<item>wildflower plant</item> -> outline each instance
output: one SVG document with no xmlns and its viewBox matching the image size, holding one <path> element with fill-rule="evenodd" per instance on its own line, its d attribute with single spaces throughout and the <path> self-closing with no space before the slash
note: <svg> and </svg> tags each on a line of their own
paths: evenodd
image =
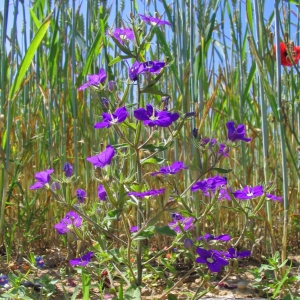
<svg viewBox="0 0 300 300">
<path fill-rule="evenodd" d="M 76 191 L 73 195 L 75 201 L 70 201 L 71 195 L 49 187 L 52 169 L 36 173 L 37 182 L 29 189 L 49 189 L 52 196 L 68 213 L 53 227 L 59 235 L 72 234 L 78 239 L 89 243 L 89 252 L 70 259 L 71 266 L 85 268 L 84 276 L 92 276 L 88 272 L 90 265 L 97 264 L 99 268 L 111 269 L 118 273 L 127 285 L 127 293 L 139 293 L 143 280 L 143 268 L 147 268 L 160 277 L 161 271 L 151 266 L 153 259 L 160 259 L 172 268 L 164 259 L 169 250 L 176 248 L 176 253 L 181 253 L 192 261 L 192 270 L 197 272 L 204 282 L 208 279 L 204 275 L 228 270 L 230 259 L 242 259 L 250 255 L 249 249 L 239 253 L 236 248 L 242 240 L 246 230 L 233 242 L 228 233 L 207 233 L 206 229 L 200 227 L 219 205 L 219 201 L 230 201 L 234 203 L 236 212 L 241 214 L 248 221 L 256 216 L 267 199 L 277 200 L 281 197 L 270 194 L 272 187 L 264 188 L 262 184 L 255 187 L 246 186 L 242 189 L 237 189 L 230 178 L 230 171 L 220 167 L 222 160 L 231 160 L 231 149 L 241 143 L 251 143 L 252 138 L 246 132 L 245 124 L 235 125 L 234 121 L 223 121 L 227 131 L 218 142 L 214 137 L 200 138 L 201 133 L 197 128 L 192 131 L 187 145 L 193 146 L 195 157 L 183 157 L 179 162 L 178 158 L 166 164 L 164 157 L 172 157 L 172 145 L 180 136 L 192 119 L 198 117 L 194 111 L 184 114 L 177 110 L 172 104 L 171 97 L 160 83 L 164 73 L 169 66 L 168 58 L 157 57 L 149 61 L 147 51 L 154 31 L 160 26 L 171 25 L 168 21 L 149 16 L 140 15 L 141 19 L 132 17 L 126 27 L 109 30 L 108 34 L 119 51 L 119 57 L 110 66 L 123 60 L 128 68 L 124 78 L 108 78 L 108 71 L 100 67 L 98 74 L 88 75 L 88 81 L 79 87 L 78 92 L 90 88 L 99 93 L 100 102 L 99 107 L 102 111 L 102 120 L 96 123 L 92 129 L 99 129 L 103 137 L 103 144 L 86 158 L 86 163 L 93 166 L 93 178 L 98 186 L 94 198 L 86 196 L 90 186 L 80 188 L 78 179 L 63 184 L 73 185 Z M 144 252 L 143 240 L 150 240 L 155 235 L 164 235 L 172 238 L 171 246 L 152 258 L 148 257 Z M 63 169 L 65 177 L 71 177 L 74 169 L 68 162 Z M 123 81 L 125 93 L 116 96 Z M 124 263 L 128 272 L 125 276 L 119 269 Z M 120 236 L 115 229 L 120 226 L 124 233 Z M 253 210 L 244 204 L 253 201 Z M 133 99 L 129 99 L 128 89 L 132 89 Z M 159 207 L 154 213 L 151 207 L 155 203 Z M 147 24 L 151 24 L 149 32 L 145 32 Z M 127 167 L 129 159 L 131 163 L 131 171 Z M 77 254 L 81 254 L 80 249 L 76 248 Z M 177 176 L 184 180 L 176 181 Z M 168 222 L 160 223 L 167 218 Z M 159 163 L 165 163 L 160 168 Z"/>
</svg>

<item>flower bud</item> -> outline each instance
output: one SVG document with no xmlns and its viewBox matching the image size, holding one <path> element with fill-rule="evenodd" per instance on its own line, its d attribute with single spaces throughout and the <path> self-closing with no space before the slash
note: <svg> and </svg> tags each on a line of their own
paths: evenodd
<svg viewBox="0 0 300 300">
<path fill-rule="evenodd" d="M 189 249 L 193 247 L 193 241 L 190 239 L 188 238 L 184 240 L 184 247 L 187 249 Z"/>
<path fill-rule="evenodd" d="M 109 91 L 113 93 L 114 92 L 116 92 L 118 87 L 117 88 L 117 83 L 114 81 L 109 81 L 107 87 Z"/>
</svg>

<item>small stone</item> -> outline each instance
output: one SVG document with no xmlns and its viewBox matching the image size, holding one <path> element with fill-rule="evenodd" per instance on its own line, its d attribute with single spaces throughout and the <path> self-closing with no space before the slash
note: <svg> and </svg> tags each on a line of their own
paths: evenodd
<svg viewBox="0 0 300 300">
<path fill-rule="evenodd" d="M 246 282 L 242 281 L 241 281 L 237 283 L 237 288 L 240 290 L 244 290 L 248 287 L 247 286 Z"/>
</svg>

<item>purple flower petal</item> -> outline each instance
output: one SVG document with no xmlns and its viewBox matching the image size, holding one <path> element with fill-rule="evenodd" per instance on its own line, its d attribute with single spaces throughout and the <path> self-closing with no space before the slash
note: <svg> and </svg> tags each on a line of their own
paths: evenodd
<svg viewBox="0 0 300 300">
<path fill-rule="evenodd" d="M 78 88 L 78 92 L 79 91 L 86 89 L 88 87 L 93 86 L 97 86 L 101 83 L 102 83 L 106 80 L 107 76 L 105 70 L 102 68 L 100 68 L 98 74 L 88 75 L 88 82 Z"/>
<path fill-rule="evenodd" d="M 233 193 L 234 197 L 240 200 L 246 200 L 261 196 L 262 196 L 264 192 L 262 186 L 256 186 L 254 187 L 246 186 L 242 189 L 244 190 L 238 190 L 234 192 Z"/>
<path fill-rule="evenodd" d="M 158 174 L 171 175 L 175 174 L 182 169 L 187 169 L 189 168 L 185 166 L 183 162 L 179 161 L 180 162 L 175 162 L 171 165 L 167 167 L 162 167 L 160 170 L 160 171 L 152 173 L 151 175 L 154 176 Z"/>
<path fill-rule="evenodd" d="M 111 145 L 107 145 L 106 150 L 95 156 L 85 158 L 88 159 L 86 160 L 92 163 L 95 167 L 103 168 L 111 163 L 112 158 L 115 156 L 116 152 L 112 146 Z"/>
<path fill-rule="evenodd" d="M 90 252 L 78 258 L 76 258 L 72 260 L 69 261 L 72 267 L 73 266 L 86 266 L 90 261 L 94 253 L 92 252 Z"/>
<path fill-rule="evenodd" d="M 83 203 L 86 196 L 86 192 L 82 189 L 77 189 L 76 192 L 76 197 L 78 201 L 78 202 Z"/>
<path fill-rule="evenodd" d="M 102 122 L 99 122 L 94 125 L 94 128 L 98 129 L 103 128 L 108 128 L 113 124 L 121 123 L 122 122 L 126 119 L 128 114 L 126 108 L 127 107 L 121 107 L 117 109 L 116 109 L 115 113 L 111 114 L 105 113 L 102 114 L 103 120 Z"/>
<path fill-rule="evenodd" d="M 138 230 L 138 226 L 131 226 L 130 228 L 130 232 L 137 232 Z"/>
<path fill-rule="evenodd" d="M 130 40 L 134 40 L 134 33 L 132 29 L 126 28 L 116 28 L 113 34 L 114 37 L 122 44 L 127 41 Z"/>
<path fill-rule="evenodd" d="M 107 195 L 106 191 L 103 185 L 99 185 L 98 188 L 98 198 L 102 201 L 106 201 Z"/>
<path fill-rule="evenodd" d="M 147 16 L 140 14 L 139 15 L 144 22 L 150 24 L 154 26 L 159 25 L 170 25 L 172 24 L 168 22 L 155 17 Z"/>
<path fill-rule="evenodd" d="M 234 125 L 234 121 L 230 121 L 226 123 L 226 126 L 228 130 L 228 139 L 234 142 L 238 140 L 243 140 L 246 142 L 248 142 L 252 140 L 251 138 L 246 138 L 245 135 L 246 134 L 245 127 L 243 124 L 238 124 L 236 128 Z"/>
<path fill-rule="evenodd" d="M 164 193 L 165 188 L 164 188 L 157 190 L 153 189 L 148 191 L 142 192 L 131 192 L 127 193 L 128 196 L 132 196 L 131 195 L 141 198 L 143 198 L 147 196 L 154 196 Z"/>
<path fill-rule="evenodd" d="M 60 234 L 64 234 L 72 230 L 73 230 L 73 226 L 78 228 L 79 227 L 80 227 L 82 223 L 82 219 L 76 212 L 72 211 L 71 211 L 66 214 L 66 215 L 58 224 L 54 225 L 54 227 L 58 232 Z"/>
<path fill-rule="evenodd" d="M 277 196 L 272 194 L 267 193 L 266 196 L 266 198 L 273 201 L 277 201 L 282 202 L 282 197 L 281 196 Z"/>
</svg>

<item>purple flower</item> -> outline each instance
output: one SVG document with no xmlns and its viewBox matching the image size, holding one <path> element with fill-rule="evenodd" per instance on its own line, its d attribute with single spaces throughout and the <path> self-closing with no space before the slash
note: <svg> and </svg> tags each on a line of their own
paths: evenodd
<svg viewBox="0 0 300 300">
<path fill-rule="evenodd" d="M 138 75 L 144 71 L 144 67 L 143 63 L 138 62 L 140 61 L 135 61 L 133 65 L 129 69 L 129 76 L 130 80 L 135 81 L 138 79 Z"/>
<path fill-rule="evenodd" d="M 78 88 L 79 91 L 86 89 L 88 87 L 93 86 L 97 86 L 101 83 L 102 83 L 106 80 L 107 76 L 105 70 L 102 68 L 100 68 L 98 74 L 88 75 L 88 82 Z"/>
<path fill-rule="evenodd" d="M 182 232 L 180 227 L 179 224 L 179 222 L 184 231 L 192 230 L 194 228 L 193 221 L 194 223 L 194 218 L 192 217 L 185 217 L 181 215 L 178 213 L 174 213 L 172 214 L 173 222 L 168 223 L 168 226 L 177 233 L 181 233 Z"/>
<path fill-rule="evenodd" d="M 160 62 L 155 60 L 153 61 L 148 61 L 144 63 L 143 64 L 143 71 L 141 72 L 148 72 L 156 74 L 160 72 L 163 67 L 165 66 L 165 62 Z"/>
<path fill-rule="evenodd" d="M 278 201 L 282 202 L 282 197 L 281 196 L 277 196 L 272 194 L 268 194 L 267 192 L 266 197 L 268 199 L 274 201 Z"/>
<path fill-rule="evenodd" d="M 148 191 L 142 192 L 133 192 L 135 191 L 127 193 L 128 196 L 132 196 L 131 195 L 141 198 L 143 198 L 147 196 L 154 196 L 164 193 L 165 188 L 163 188 L 161 189 L 156 190 L 154 189 Z"/>
<path fill-rule="evenodd" d="M 76 192 L 76 197 L 79 203 L 83 203 L 86 197 L 86 192 L 82 189 L 77 189 Z"/>
<path fill-rule="evenodd" d="M 242 140 L 246 142 L 248 142 L 252 140 L 251 138 L 246 138 L 245 135 L 246 134 L 245 127 L 243 124 L 238 124 L 236 128 L 235 129 L 234 122 L 235 121 L 228 121 L 226 124 L 226 126 L 228 130 L 228 139 L 234 142 L 238 140 Z"/>
<path fill-rule="evenodd" d="M 232 238 L 228 235 L 226 234 L 218 235 L 220 236 L 215 236 L 211 234 L 205 234 L 204 237 L 205 240 L 209 242 L 209 241 L 214 240 L 226 241 L 226 242 L 230 240 Z M 196 240 L 202 240 L 203 238 L 203 236 L 199 236 L 201 237 L 196 238 Z"/>
<path fill-rule="evenodd" d="M 226 145 L 221 143 L 220 145 L 219 143 L 219 149 L 218 154 L 224 156 L 224 157 L 228 157 L 229 149 L 230 148 L 226 147 Z"/>
<path fill-rule="evenodd" d="M 110 92 L 114 92 L 117 91 L 118 87 L 116 82 L 114 81 L 109 81 L 107 85 L 107 87 Z"/>
<path fill-rule="evenodd" d="M 131 226 L 130 228 L 130 232 L 133 232 L 131 233 L 136 232 L 138 231 L 138 226 Z"/>
<path fill-rule="evenodd" d="M 249 250 L 247 250 L 239 252 L 234 248 L 229 248 L 227 253 L 224 254 L 226 258 L 231 259 L 239 259 L 247 257 L 251 255 L 251 251 Z"/>
<path fill-rule="evenodd" d="M 231 199 L 230 195 L 228 193 L 227 189 L 221 189 L 220 188 L 219 193 L 218 199 L 219 201 L 224 199 L 230 201 Z M 229 189 L 232 194 L 232 190 L 230 187 Z"/>
<path fill-rule="evenodd" d="M 160 171 L 152 173 L 151 176 L 154 176 L 158 174 L 171 175 L 175 174 L 182 169 L 187 169 L 189 168 L 185 166 L 184 163 L 179 161 L 180 162 L 175 162 L 170 166 L 166 167 L 162 167 L 160 170 Z"/>
<path fill-rule="evenodd" d="M 58 232 L 60 234 L 64 234 L 68 232 L 73 230 L 73 226 L 77 228 L 81 226 L 82 222 L 82 219 L 76 212 L 72 211 L 71 211 L 66 214 L 66 215 L 59 223 L 54 226 L 54 227 Z"/>
<path fill-rule="evenodd" d="M 229 262 L 223 258 L 222 257 L 220 253 L 217 252 L 219 251 L 213 250 L 208 250 L 201 248 L 197 247 L 196 250 L 196 251 L 199 256 L 200 257 L 197 257 L 195 261 L 198 263 L 204 264 L 208 264 L 207 265 L 211 272 L 218 272 L 220 271 L 222 266 L 224 266 L 228 265 Z"/>
<path fill-rule="evenodd" d="M 191 191 L 193 192 L 199 190 L 199 189 L 203 191 L 208 197 L 209 195 L 209 191 L 213 192 L 214 193 L 216 191 L 217 187 L 222 186 L 227 184 L 227 178 L 225 177 L 220 177 L 217 175 L 214 177 L 205 179 L 201 181 L 197 182 L 191 187 Z"/>
<path fill-rule="evenodd" d="M 71 265 L 71 266 L 75 267 L 73 266 L 86 266 L 90 261 L 94 253 L 92 252 L 87 252 L 89 253 L 85 254 L 82 256 L 69 261 Z"/>
<path fill-rule="evenodd" d="M 116 28 L 113 34 L 113 35 L 122 45 L 125 41 L 126 42 L 129 40 L 134 40 L 134 33 L 132 29 L 126 28 Z"/>
<path fill-rule="evenodd" d="M 44 267 L 44 262 L 42 256 L 36 256 L 35 259 L 37 267 L 39 267 L 43 269 Z"/>
<path fill-rule="evenodd" d="M 158 126 L 161 127 L 167 127 L 169 126 L 179 118 L 179 114 L 177 113 L 173 113 L 165 111 L 158 111 L 154 109 L 152 105 L 148 104 L 147 103 L 146 108 L 140 108 L 134 111 L 134 117 L 140 121 L 143 121 L 143 124 L 150 127 Z"/>
<path fill-rule="evenodd" d="M 103 185 L 99 185 L 98 188 L 98 198 L 103 201 L 106 201 L 107 195 L 106 191 Z"/>
<path fill-rule="evenodd" d="M 244 190 L 238 190 L 234 192 L 233 193 L 234 197 L 240 200 L 246 200 L 261 196 L 262 196 L 264 192 L 262 186 L 256 186 L 254 187 L 246 186 L 242 189 Z"/>
<path fill-rule="evenodd" d="M 50 174 L 51 174 L 55 171 L 52 169 L 47 169 L 47 170 L 39 172 L 35 174 L 35 176 L 36 180 L 38 181 L 31 186 L 30 187 L 31 190 L 39 189 L 43 187 L 45 185 L 49 183 L 50 179 Z"/>
<path fill-rule="evenodd" d="M 126 108 L 127 107 L 121 107 L 117 109 L 116 109 L 115 113 L 111 114 L 107 113 L 102 113 L 103 121 L 101 122 L 96 123 L 94 126 L 94 128 L 98 129 L 103 128 L 108 128 L 113 124 L 115 124 L 120 123 L 126 120 L 128 114 Z"/>
<path fill-rule="evenodd" d="M 192 248 L 194 244 L 192 240 L 188 238 L 187 237 L 184 241 L 184 246 L 187 250 L 188 249 Z"/>
<path fill-rule="evenodd" d="M 9 280 L 8 282 L 7 276 L 3 275 L 0 275 L 0 285 L 2 286 L 6 286 L 4 285 L 8 284 Z"/>
<path fill-rule="evenodd" d="M 73 168 L 71 164 L 67 162 L 67 163 L 64 164 L 63 171 L 66 177 L 71 177 L 73 173 Z"/>
<path fill-rule="evenodd" d="M 144 22 L 150 24 L 154 26 L 158 25 L 162 25 L 167 24 L 165 25 L 170 25 L 172 24 L 168 22 L 155 17 L 147 16 L 140 14 L 139 15 Z"/>
<path fill-rule="evenodd" d="M 211 151 L 212 151 L 213 146 L 217 144 L 217 140 L 213 138 L 205 138 L 200 140 L 206 145 L 209 144 L 208 146 Z M 227 146 L 227 149 L 225 144 L 220 143 L 219 146 L 218 154 L 224 156 L 224 157 L 228 157 L 229 148 Z"/>
<path fill-rule="evenodd" d="M 115 156 L 116 152 L 112 146 L 111 145 L 107 145 L 106 149 L 102 152 L 95 156 L 85 158 L 88 159 L 86 160 L 92 163 L 95 167 L 104 168 L 105 166 L 110 164 L 113 157 Z"/>
</svg>

